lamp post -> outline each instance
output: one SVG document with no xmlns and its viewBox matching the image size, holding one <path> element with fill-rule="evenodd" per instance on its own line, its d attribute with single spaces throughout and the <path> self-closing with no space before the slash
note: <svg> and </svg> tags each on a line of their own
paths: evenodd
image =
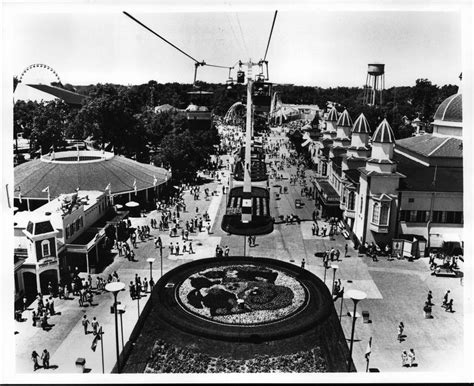
<svg viewBox="0 0 474 386">
<path fill-rule="evenodd" d="M 137 285 L 137 303 L 138 317 L 139 319 L 140 313 L 140 306 L 139 302 L 141 295 L 141 291 L 138 287 Z"/>
<path fill-rule="evenodd" d="M 125 312 L 125 305 L 118 305 L 117 308 L 118 308 L 118 312 L 120 316 L 121 333 L 122 351 L 124 348 L 124 344 L 123 327 L 123 323 L 122 316 Z"/>
<path fill-rule="evenodd" d="M 328 266 L 327 262 L 325 260 L 324 263 L 324 284 L 326 281 L 326 277 Z"/>
<path fill-rule="evenodd" d="M 357 303 L 361 300 L 365 299 L 368 295 L 364 292 L 359 290 L 349 290 L 347 293 L 348 297 L 352 299 L 354 304 L 354 308 L 352 318 L 353 318 L 352 325 L 351 335 L 350 346 L 350 351 L 348 363 L 348 369 L 349 373 L 351 371 L 352 355 L 353 346 L 354 334 L 356 318 L 356 313 Z"/>
<path fill-rule="evenodd" d="M 338 265 L 334 264 L 332 264 L 331 267 L 333 270 L 333 275 L 331 294 L 334 295 L 334 290 L 335 276 L 336 272 L 339 267 Z"/>
<path fill-rule="evenodd" d="M 153 258 L 148 258 L 147 261 L 150 265 L 150 280 L 153 280 L 152 273 L 152 265 L 155 261 L 157 259 Z"/>
<path fill-rule="evenodd" d="M 121 282 L 111 282 L 106 285 L 105 288 L 108 292 L 111 292 L 114 296 L 114 308 L 115 322 L 116 342 L 116 346 L 117 368 L 117 372 L 120 373 L 119 349 L 118 327 L 117 310 L 117 296 L 118 292 L 123 290 L 125 288 L 125 284 Z"/>
</svg>

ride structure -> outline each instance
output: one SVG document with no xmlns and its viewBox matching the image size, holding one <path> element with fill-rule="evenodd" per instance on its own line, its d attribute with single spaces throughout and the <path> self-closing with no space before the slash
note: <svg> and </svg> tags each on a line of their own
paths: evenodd
<svg viewBox="0 0 474 386">
<path fill-rule="evenodd" d="M 244 63 L 240 60 L 232 66 L 224 66 L 207 63 L 203 60 L 199 61 L 179 48 L 126 12 L 124 14 L 165 42 L 189 58 L 194 61 L 194 72 L 193 91 L 188 93 L 191 97 L 191 103 L 186 110 L 186 115 L 191 128 L 196 128 L 200 129 L 208 127 L 212 124 L 212 112 L 202 103 L 203 99 L 211 97 L 212 93 L 197 89 L 196 84 L 197 71 L 199 67 L 204 66 L 226 69 L 230 71 L 226 82 L 227 88 L 232 88 L 234 81 L 231 75 L 231 71 L 238 65 L 236 76 L 237 83 L 245 83 L 245 73 L 242 67 L 247 67 L 247 92 L 245 142 L 244 153 L 236 177 L 241 180 L 242 185 L 230 188 L 226 211 L 221 224 L 222 229 L 230 234 L 241 235 L 259 235 L 271 233 L 273 229 L 273 219 L 270 214 L 270 195 L 268 189 L 268 177 L 263 153 L 263 149 L 257 150 L 259 146 L 255 145 L 252 154 L 252 138 L 254 134 L 254 114 L 269 114 L 271 106 L 272 94 L 272 85 L 269 81 L 267 54 L 277 14 L 277 10 L 275 12 L 264 58 L 257 62 L 248 61 Z M 253 80 L 252 70 L 257 65 L 259 72 Z M 266 187 L 253 186 L 252 181 L 266 184 Z"/>
</svg>

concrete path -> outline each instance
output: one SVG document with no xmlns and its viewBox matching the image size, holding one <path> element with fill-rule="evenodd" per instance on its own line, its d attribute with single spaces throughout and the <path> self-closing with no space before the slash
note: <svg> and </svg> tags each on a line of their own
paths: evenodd
<svg viewBox="0 0 474 386">
<path fill-rule="evenodd" d="M 196 205 L 200 214 L 207 210 L 211 217 L 211 235 L 203 232 L 192 235 L 196 253 L 191 255 L 170 256 L 168 250 L 169 236 L 162 232 L 163 246 L 163 273 L 192 259 L 214 256 L 216 245 L 229 246 L 231 255 L 247 255 L 274 258 L 300 265 L 304 257 L 306 262 L 306 268 L 324 280 L 325 274 L 322 259 L 313 254 L 335 247 L 342 252 L 335 276 L 340 279 L 346 291 L 353 288 L 367 292 L 367 298 L 359 303 L 357 312 L 369 311 L 370 323 L 364 323 L 361 317 L 356 322 L 353 359 L 358 371 L 364 372 L 366 367 L 365 354 L 368 341 L 372 337 L 372 352 L 369 366 L 383 372 L 403 372 L 409 374 L 415 372 L 455 372 L 462 368 L 464 344 L 463 336 L 464 322 L 463 287 L 459 279 L 435 277 L 430 274 L 426 259 L 409 262 L 405 260 L 389 261 L 382 257 L 377 263 L 366 257 L 361 257 L 340 234 L 332 239 L 311 235 L 311 222 L 314 203 L 309 199 L 300 197 L 300 186 L 290 186 L 288 178 L 281 181 L 271 181 L 271 214 L 277 219 L 279 215 L 296 214 L 303 220 L 299 225 L 276 224 L 272 234 L 257 237 L 257 246 L 249 248 L 243 237 L 231 236 L 220 230 L 220 221 L 225 210 L 226 196 L 222 195 L 222 186 L 212 182 L 203 186 L 217 191 L 218 195 L 209 200 L 194 201 L 188 191 L 185 196 L 189 212 L 182 214 L 182 219 L 194 218 Z M 48 332 L 31 326 L 30 311 L 26 312 L 27 321 L 22 323 L 15 322 L 16 360 L 16 372 L 21 373 L 33 373 L 30 356 L 32 350 L 42 351 L 46 347 L 51 353 L 51 365 L 57 365 L 56 369 L 47 370 L 39 369 L 37 373 L 55 374 L 76 372 L 75 361 L 77 357 L 85 357 L 87 367 L 91 373 L 102 373 L 100 345 L 94 353 L 90 348 L 92 335 L 84 335 L 80 320 L 84 314 L 97 317 L 105 332 L 104 345 L 105 373 L 110 372 L 115 360 L 115 334 L 114 319 L 110 312 L 112 296 L 108 293 L 95 295 L 96 306 L 80 308 L 76 300 L 55 300 L 56 308 L 62 314 L 51 318 L 54 328 Z M 152 240 L 138 243 L 136 251 L 137 262 L 130 262 L 118 255 L 102 276 L 116 270 L 123 282 L 128 283 L 136 273 L 149 279 L 149 266 L 146 260 L 149 256 L 157 258 L 153 266 L 153 278 L 160 277 L 160 255 Z M 128 339 L 138 316 L 138 304 L 129 297 L 128 290 L 119 295 L 119 299 L 126 308 L 123 318 L 124 342 Z M 345 298 L 342 304 L 341 322 L 346 338 L 350 340 L 352 321 L 347 314 L 353 310 L 352 300 Z M 414 347 L 417 357 L 418 367 L 404 369 L 401 365 L 401 351 Z M 428 290 L 432 290 L 434 298 L 433 319 L 424 319 L 422 310 Z M 440 306 L 443 295 L 448 287 L 454 300 L 454 313 L 445 312 Z M 289 193 L 281 195 L 281 200 L 274 200 L 275 184 L 289 187 Z M 406 340 L 400 343 L 397 339 L 397 326 L 401 320 L 405 323 Z M 157 218 L 159 214 L 153 211 L 144 218 L 131 219 L 134 225 L 149 224 L 151 216 Z M 326 285 L 331 289 L 333 277 L 333 269 L 326 271 Z M 301 198 L 305 205 L 300 210 L 294 207 L 295 198 Z M 292 167 L 282 172 L 285 178 L 296 172 Z M 341 311 L 341 299 L 334 303 L 337 313 Z M 348 257 L 342 257 L 346 242 L 349 246 Z M 139 301 L 142 310 L 147 297 Z M 153 229 L 152 235 L 159 234 Z"/>
</svg>

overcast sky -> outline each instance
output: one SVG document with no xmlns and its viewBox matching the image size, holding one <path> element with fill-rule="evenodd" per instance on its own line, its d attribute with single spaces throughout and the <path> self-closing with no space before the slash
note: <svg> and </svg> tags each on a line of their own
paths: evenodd
<svg viewBox="0 0 474 386">
<path fill-rule="evenodd" d="M 194 69 L 193 61 L 174 49 L 123 14 L 125 10 L 196 59 L 219 65 L 232 66 L 237 61 L 251 58 L 255 61 L 263 59 L 275 7 L 267 7 L 260 11 L 243 12 L 232 8 L 226 12 L 164 12 L 159 8 L 147 9 L 129 7 L 75 7 L 71 8 L 6 6 L 4 10 L 4 32 L 6 68 L 17 76 L 31 63 L 44 63 L 55 69 L 63 82 L 75 85 L 110 82 L 124 84 L 141 84 L 153 79 L 159 82 L 192 82 Z M 367 10 L 351 11 L 291 8 L 279 10 L 268 55 L 271 82 L 325 87 L 336 86 L 362 86 L 366 79 L 367 64 L 373 62 L 385 63 L 385 86 L 414 85 L 416 78 L 427 78 L 436 84 L 459 84 L 458 76 L 461 71 L 462 37 L 461 14 L 454 11 L 380 11 Z M 200 67 L 197 79 L 211 82 L 226 82 L 228 70 Z M 54 80 L 53 75 L 44 69 L 31 71 L 24 77 L 24 83 L 48 83 Z M 23 98 L 28 88 L 23 84 L 17 89 L 16 98 Z"/>
</svg>

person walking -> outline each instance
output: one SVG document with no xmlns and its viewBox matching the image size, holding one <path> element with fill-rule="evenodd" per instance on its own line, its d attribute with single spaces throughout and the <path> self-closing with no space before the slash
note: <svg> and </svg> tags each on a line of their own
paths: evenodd
<svg viewBox="0 0 474 386">
<path fill-rule="evenodd" d="M 345 253 L 344 257 L 347 257 L 348 255 L 348 245 L 346 242 L 344 249 L 344 253 Z"/>
<path fill-rule="evenodd" d="M 84 328 L 84 332 L 86 336 L 88 333 L 88 326 L 90 322 L 87 317 L 87 315 L 84 315 L 82 320 L 82 324 Z"/>
<path fill-rule="evenodd" d="M 449 298 L 450 290 L 448 289 L 445 294 L 443 298 L 443 300 L 442 307 L 446 307 L 448 303 Z"/>
<path fill-rule="evenodd" d="M 414 367 L 416 366 L 415 359 L 416 359 L 414 349 L 412 348 L 411 347 L 407 355 L 408 357 L 408 363 L 409 367 Z"/>
<path fill-rule="evenodd" d="M 453 309 L 453 300 L 452 298 L 447 302 L 445 310 L 447 313 L 448 311 L 452 313 L 454 312 Z"/>
<path fill-rule="evenodd" d="M 189 241 L 189 246 L 188 251 L 189 249 L 189 254 L 194 254 L 193 245 L 192 246 L 192 241 Z"/>
<path fill-rule="evenodd" d="M 131 282 L 130 280 L 129 289 L 130 296 L 132 300 L 135 300 L 136 296 L 135 285 L 132 280 Z"/>
<path fill-rule="evenodd" d="M 98 331 L 99 323 L 96 318 L 97 317 L 93 317 L 93 319 L 91 323 L 92 331 L 93 329 L 93 334 L 94 336 L 97 335 Z"/>
<path fill-rule="evenodd" d="M 43 362 L 43 367 L 44 369 L 48 369 L 50 367 L 49 363 L 50 357 L 50 353 L 46 350 L 48 349 L 44 349 L 41 356 L 42 364 Z"/>
<path fill-rule="evenodd" d="M 49 311 L 51 316 L 54 316 L 56 314 L 55 311 L 54 305 L 54 301 L 53 297 L 50 297 L 49 302 Z"/>
<path fill-rule="evenodd" d="M 303 258 L 301 264 L 301 268 L 304 269 L 305 269 L 305 258 Z"/>
<path fill-rule="evenodd" d="M 432 292 L 430 289 L 427 296 L 427 305 L 431 306 L 435 305 L 432 302 L 432 297 L 433 299 Z"/>
<path fill-rule="evenodd" d="M 402 359 L 402 367 L 408 367 L 409 365 L 409 359 L 408 354 L 406 350 L 405 349 L 402 353 L 401 357 Z"/>
<path fill-rule="evenodd" d="M 400 344 L 403 340 L 404 335 L 403 334 L 404 330 L 404 326 L 403 322 L 400 322 L 399 326 L 398 327 L 398 337 L 397 339 L 399 340 Z"/>
<path fill-rule="evenodd" d="M 39 354 L 35 351 L 33 351 L 31 357 L 34 364 L 34 371 L 41 367 L 38 362 Z"/>
</svg>

